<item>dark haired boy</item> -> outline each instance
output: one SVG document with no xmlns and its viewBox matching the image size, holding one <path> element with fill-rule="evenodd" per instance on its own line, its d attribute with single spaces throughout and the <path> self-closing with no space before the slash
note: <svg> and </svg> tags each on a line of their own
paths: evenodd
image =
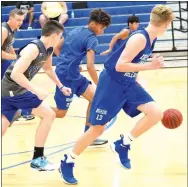
<svg viewBox="0 0 188 187">
<path fill-rule="evenodd" d="M 60 54 L 59 59 L 56 66 L 56 73 L 61 82 L 66 86 L 70 87 L 72 89 L 72 93 L 69 97 L 62 95 L 57 86 L 54 98 L 57 106 L 54 110 L 57 118 L 63 118 L 66 114 L 71 103 L 73 99 L 73 95 L 76 94 L 78 97 L 82 95 L 82 96 L 89 101 L 87 112 L 85 131 L 89 129 L 90 124 L 88 122 L 88 118 L 90 110 L 91 103 L 95 92 L 98 81 L 98 76 L 94 66 L 94 61 L 96 48 L 98 44 L 97 36 L 104 33 L 105 28 L 109 26 L 111 22 L 111 18 L 104 10 L 100 9 L 94 9 L 90 15 L 89 21 L 87 26 L 83 27 L 76 28 L 68 33 L 66 36 L 64 43 L 59 52 Z M 79 66 L 81 62 L 86 55 L 87 57 L 87 68 L 88 72 L 94 83 L 93 85 L 87 78 L 80 74 Z M 92 146 L 100 146 L 109 142 L 106 140 L 102 140 L 98 139 L 93 142 Z"/>
<path fill-rule="evenodd" d="M 126 38 L 128 38 L 129 35 L 134 31 L 138 29 L 139 25 L 139 17 L 138 17 L 134 15 L 130 16 L 129 15 L 127 22 L 128 26 L 129 27 L 122 30 L 117 34 L 113 37 L 109 45 L 109 49 L 101 53 L 101 55 L 105 55 L 109 54 L 113 49 L 113 51 L 119 48 L 121 44 Z"/>
<path fill-rule="evenodd" d="M 36 132 L 35 139 L 35 145 L 33 159 L 31 163 L 31 167 L 40 171 L 45 171 L 54 170 L 56 167 L 52 164 L 44 157 L 43 152 L 45 143 L 52 124 L 55 118 L 55 114 L 51 108 L 46 104 L 42 101 L 48 96 L 44 91 L 37 88 L 30 82 L 40 69 L 43 68 L 47 75 L 52 79 L 59 89 L 61 93 L 67 95 L 67 96 L 71 94 L 71 89 L 64 86 L 59 80 L 52 68 L 52 57 L 53 49 L 59 41 L 62 35 L 63 30 L 64 30 L 62 25 L 55 21 L 50 21 L 45 24 L 42 30 L 42 38 L 34 40 L 19 50 L 17 59 L 10 65 L 5 74 L 2 80 L 2 96 L 1 100 L 2 104 L 2 136 L 4 135 L 14 116 L 18 109 L 25 109 L 30 110 L 31 113 L 42 118 Z"/>
</svg>

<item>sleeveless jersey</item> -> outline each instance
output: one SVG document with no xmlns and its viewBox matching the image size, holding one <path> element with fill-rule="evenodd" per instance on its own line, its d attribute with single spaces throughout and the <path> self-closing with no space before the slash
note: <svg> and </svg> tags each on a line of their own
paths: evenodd
<svg viewBox="0 0 188 187">
<path fill-rule="evenodd" d="M 47 51 L 45 47 L 41 40 L 38 39 L 31 41 L 29 44 L 33 43 L 34 44 L 38 47 L 39 53 L 37 57 L 31 63 L 27 69 L 24 73 L 25 77 L 30 81 L 31 81 L 33 77 L 34 77 L 44 64 L 52 53 L 53 52 L 53 48 L 52 47 L 47 49 Z M 27 90 L 18 84 L 13 80 L 11 78 L 11 74 L 13 69 L 16 62 L 20 57 L 20 53 L 28 44 L 22 48 L 18 51 L 18 59 L 14 61 L 13 62 L 9 67 L 6 72 L 3 78 L 2 83 L 2 96 L 13 96 L 22 94 L 28 91 L 29 90 Z"/>
</svg>

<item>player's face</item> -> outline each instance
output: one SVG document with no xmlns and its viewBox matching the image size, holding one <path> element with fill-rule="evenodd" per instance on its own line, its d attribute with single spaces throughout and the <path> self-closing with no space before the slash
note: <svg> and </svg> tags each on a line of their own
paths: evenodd
<svg viewBox="0 0 188 187">
<path fill-rule="evenodd" d="M 159 38 L 161 36 L 169 29 L 171 22 L 167 22 L 165 23 L 164 24 L 160 26 L 160 31 L 158 35 Z"/>
<path fill-rule="evenodd" d="M 131 25 L 133 25 L 133 30 L 137 30 L 139 26 L 139 23 L 137 22 L 135 22 Z"/>
<path fill-rule="evenodd" d="M 95 23 L 95 33 L 97 36 L 100 35 L 104 34 L 104 30 L 107 28 L 105 26 L 101 24 Z"/>
<path fill-rule="evenodd" d="M 10 18 L 11 23 L 16 27 L 14 28 L 19 29 L 21 26 L 25 17 L 25 15 L 19 15 L 15 14 L 14 16 L 10 17 Z"/>
<path fill-rule="evenodd" d="M 60 41 L 63 37 L 62 36 L 63 33 L 62 32 L 58 34 L 55 33 L 52 38 L 52 40 L 55 47 Z"/>
<path fill-rule="evenodd" d="M 139 25 L 139 23 L 137 22 L 133 22 L 135 23 L 129 23 L 129 26 L 132 31 L 133 29 L 133 31 L 138 29 Z"/>
</svg>

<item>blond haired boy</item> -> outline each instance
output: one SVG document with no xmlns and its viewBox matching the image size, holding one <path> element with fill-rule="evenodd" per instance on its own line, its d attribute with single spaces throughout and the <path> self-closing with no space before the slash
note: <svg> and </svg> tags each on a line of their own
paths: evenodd
<svg viewBox="0 0 188 187">
<path fill-rule="evenodd" d="M 155 43 L 158 37 L 159 37 L 165 33 L 174 17 L 171 9 L 164 5 L 158 5 L 153 8 L 151 13 L 149 25 L 143 30 L 136 31 L 129 36 L 127 40 L 123 43 L 119 49 L 112 52 L 104 64 L 105 68 L 100 76 L 97 88 L 92 104 L 89 121 L 92 126 L 90 128 L 76 143 L 71 153 L 65 155 L 65 159 L 61 161 L 60 173 L 63 179 L 66 183 L 73 184 L 77 183 L 77 181 L 74 177 L 73 172 L 74 162 L 75 158 L 79 155 L 99 136 L 103 133 L 105 124 L 118 114 L 118 113 L 122 108 L 125 113 L 131 117 L 134 117 L 141 113 L 145 114 L 143 118 L 141 118 L 127 135 L 120 135 L 120 139 L 116 141 L 112 144 L 112 148 L 119 156 L 120 164 L 125 168 L 130 169 L 131 167 L 130 159 L 128 157 L 128 153 L 130 149 L 130 145 L 133 141 L 135 139 L 151 128 L 160 121 L 163 116 L 162 112 L 149 94 L 136 82 L 136 78 L 139 71 L 154 70 L 161 68 L 164 61 L 162 56 L 154 56 L 149 64 L 147 60 L 151 55 Z"/>
</svg>

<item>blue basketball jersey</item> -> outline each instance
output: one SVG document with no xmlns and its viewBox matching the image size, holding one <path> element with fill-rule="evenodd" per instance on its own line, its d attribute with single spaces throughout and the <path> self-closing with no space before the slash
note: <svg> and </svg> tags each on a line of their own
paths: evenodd
<svg viewBox="0 0 188 187">
<path fill-rule="evenodd" d="M 112 50 L 113 51 L 117 50 L 117 48 L 118 50 L 120 46 L 123 45 L 123 44 L 125 40 L 120 39 L 118 40 L 117 40 Z M 131 33 L 132 33 L 129 28 L 124 28 L 127 29 L 130 31 L 129 35 L 129 37 Z"/>
<path fill-rule="evenodd" d="M 153 50 L 156 40 L 156 38 L 153 42 L 151 47 L 151 42 L 148 34 L 146 30 L 144 29 L 142 30 L 138 30 L 134 32 L 131 33 L 131 34 L 124 42 L 120 47 L 111 53 L 106 61 L 105 60 L 104 66 L 108 73 L 110 75 L 115 79 L 122 84 L 126 84 L 127 83 L 136 81 L 136 77 L 138 73 L 139 72 L 117 72 L 115 68 L 115 67 L 120 56 L 126 46 L 126 44 L 130 37 L 131 37 L 136 34 L 143 34 L 146 38 L 147 41 L 146 44 L 145 48 L 132 60 L 132 63 L 145 63 L 150 56 Z"/>
<path fill-rule="evenodd" d="M 87 53 L 87 51 L 91 49 L 95 51 L 98 44 L 98 41 L 96 35 L 87 27 L 83 27 L 79 28 L 76 28 L 71 31 L 67 33 L 64 43 L 61 49 L 60 55 L 57 62 L 56 68 L 56 72 L 61 80 L 61 77 L 66 77 L 67 80 L 77 80 L 81 77 L 79 69 L 79 66 Z"/>
</svg>

